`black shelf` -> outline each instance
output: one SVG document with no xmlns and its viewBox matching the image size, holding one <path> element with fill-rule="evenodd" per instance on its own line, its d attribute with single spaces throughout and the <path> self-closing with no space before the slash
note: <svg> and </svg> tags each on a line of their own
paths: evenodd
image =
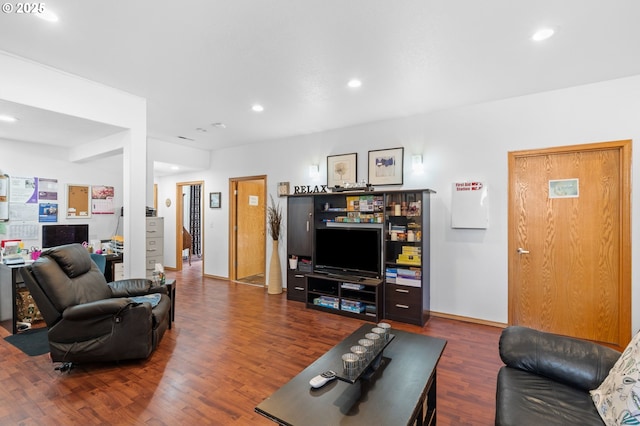
<svg viewBox="0 0 640 426">
<path fill-rule="evenodd" d="M 386 234 L 384 246 L 385 272 L 386 283 L 385 288 L 385 318 L 422 325 L 428 320 L 430 305 L 429 264 L 429 243 L 430 191 L 413 191 L 409 190 L 387 194 L 385 201 L 385 226 Z M 391 230 L 397 230 L 399 238 L 391 240 Z M 389 269 L 397 269 L 398 279 L 394 277 Z M 400 270 L 406 270 L 401 275 Z"/>
<path fill-rule="evenodd" d="M 381 320 L 383 307 L 382 294 L 382 279 L 352 277 L 352 279 L 321 274 L 306 274 L 307 284 L 307 307 L 327 312 L 334 313 L 354 318 L 377 322 Z M 335 299 L 336 307 L 332 307 L 316 304 L 315 299 L 323 296 Z M 343 305 L 352 306 L 360 304 L 359 309 L 364 309 L 359 312 L 343 309 Z M 362 287 L 358 289 L 343 287 L 344 284 Z"/>
</svg>

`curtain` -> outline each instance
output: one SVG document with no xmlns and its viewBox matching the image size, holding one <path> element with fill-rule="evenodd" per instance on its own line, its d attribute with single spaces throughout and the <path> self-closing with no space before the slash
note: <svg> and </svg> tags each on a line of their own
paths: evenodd
<svg viewBox="0 0 640 426">
<path fill-rule="evenodd" d="M 201 256 L 201 185 L 192 185 L 190 188 L 190 207 L 189 232 L 192 237 L 192 246 L 191 250 L 193 255 Z"/>
</svg>

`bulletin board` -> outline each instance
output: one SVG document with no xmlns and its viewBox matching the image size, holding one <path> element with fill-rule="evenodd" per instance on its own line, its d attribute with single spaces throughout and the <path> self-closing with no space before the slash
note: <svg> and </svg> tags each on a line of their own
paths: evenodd
<svg viewBox="0 0 640 426">
<path fill-rule="evenodd" d="M 91 199 L 90 201 L 91 194 L 90 185 L 75 185 L 69 184 L 67 187 L 67 219 L 79 218 L 84 219 L 91 216 Z"/>
</svg>

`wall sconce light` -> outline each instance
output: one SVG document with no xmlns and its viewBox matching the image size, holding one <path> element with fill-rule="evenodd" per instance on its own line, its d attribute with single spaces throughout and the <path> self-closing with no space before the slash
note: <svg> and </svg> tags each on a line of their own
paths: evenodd
<svg viewBox="0 0 640 426">
<path fill-rule="evenodd" d="M 319 172 L 319 165 L 317 164 L 313 164 L 309 166 L 309 177 L 314 179 L 319 177 L 320 173 Z"/>
<path fill-rule="evenodd" d="M 423 159 L 421 154 L 415 154 L 417 155 L 412 155 L 411 160 L 412 158 L 412 171 L 417 174 L 424 172 Z"/>
</svg>

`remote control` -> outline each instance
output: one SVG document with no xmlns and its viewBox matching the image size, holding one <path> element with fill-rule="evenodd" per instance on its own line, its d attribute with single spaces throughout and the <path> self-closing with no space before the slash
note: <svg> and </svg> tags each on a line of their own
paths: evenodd
<svg viewBox="0 0 640 426">
<path fill-rule="evenodd" d="M 312 378 L 309 383 L 310 383 L 311 387 L 315 388 L 319 388 L 323 386 L 330 381 L 336 378 L 336 374 L 333 370 L 329 370 L 327 371 L 322 373 Z"/>
</svg>

